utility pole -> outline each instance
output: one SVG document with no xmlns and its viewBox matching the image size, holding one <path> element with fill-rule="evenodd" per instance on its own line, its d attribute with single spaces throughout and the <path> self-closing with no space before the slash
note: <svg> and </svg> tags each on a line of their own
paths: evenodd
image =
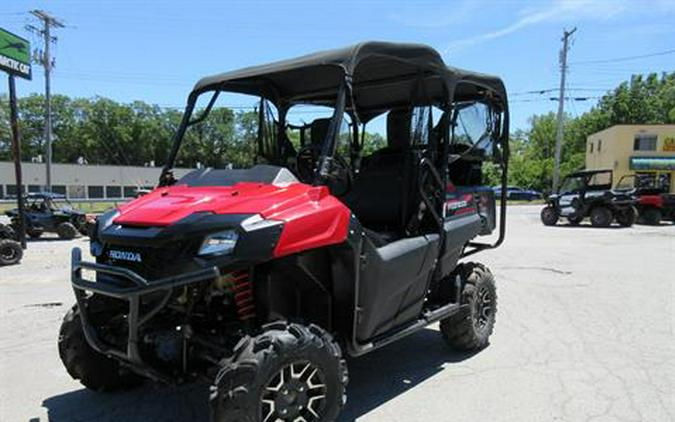
<svg viewBox="0 0 675 422">
<path fill-rule="evenodd" d="M 43 36 L 44 44 L 44 51 L 39 53 L 37 61 L 43 66 L 45 75 L 45 135 L 46 175 L 46 190 L 51 193 L 51 172 L 52 150 L 52 123 L 51 100 L 51 83 L 50 79 L 51 71 L 54 65 L 50 50 L 51 43 L 56 41 L 56 37 L 51 37 L 51 28 L 61 28 L 65 25 L 44 11 L 40 10 L 34 10 L 29 12 L 42 22 L 42 29 L 36 28 L 30 25 L 26 28 Z"/>
<path fill-rule="evenodd" d="M 569 50 L 569 41 L 572 34 L 576 32 L 577 28 L 575 27 L 570 31 L 564 30 L 562 39 L 563 43 L 563 46 L 560 52 L 561 76 L 558 102 L 557 121 L 557 128 L 555 150 L 555 156 L 553 180 L 553 192 L 557 192 L 560 178 L 560 169 L 561 147 L 564 133 L 563 130 L 564 110 L 565 92 L 567 65 L 567 54 Z"/>
</svg>

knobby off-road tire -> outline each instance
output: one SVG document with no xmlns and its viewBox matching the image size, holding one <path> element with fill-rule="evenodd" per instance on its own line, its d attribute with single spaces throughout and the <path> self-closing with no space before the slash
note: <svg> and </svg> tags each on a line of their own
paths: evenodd
<svg viewBox="0 0 675 422">
<path fill-rule="evenodd" d="M 540 216 L 542 223 L 547 226 L 554 226 L 558 222 L 559 216 L 557 212 L 554 207 L 550 206 L 546 206 L 541 210 Z"/>
<path fill-rule="evenodd" d="M 65 316 L 61 326 L 58 342 L 59 355 L 69 375 L 74 379 L 79 380 L 81 384 L 92 390 L 103 392 L 130 389 L 142 383 L 143 379 L 139 376 L 125 370 L 115 361 L 97 352 L 90 347 L 86 340 L 82 326 L 78 308 L 76 304 Z"/>
<path fill-rule="evenodd" d="M 254 337 L 245 337 L 236 346 L 232 357 L 222 361 L 211 391 L 210 400 L 213 422 L 267 422 L 304 420 L 308 422 L 319 421 L 334 421 L 346 400 L 345 390 L 348 379 L 347 367 L 339 346 L 327 332 L 315 325 L 306 326 L 292 323 L 276 322 L 264 326 L 261 334 Z"/>
<path fill-rule="evenodd" d="M 446 342 L 454 349 L 463 351 L 478 350 L 486 347 L 489 343 L 489 338 L 493 331 L 494 327 L 497 309 L 497 297 L 494 277 L 488 268 L 481 264 L 475 263 L 468 263 L 463 265 L 462 276 L 465 282 L 461 297 L 461 304 L 469 304 L 469 310 L 440 321 L 441 333 Z"/>
<path fill-rule="evenodd" d="M 611 225 L 613 217 L 612 211 L 608 208 L 604 206 L 596 206 L 591 210 L 590 217 L 591 225 L 595 227 L 608 227 Z"/>
<path fill-rule="evenodd" d="M 0 239 L 0 266 L 17 264 L 22 259 L 23 253 L 23 249 L 20 243 L 11 239 Z"/>
<path fill-rule="evenodd" d="M 641 222 L 648 225 L 659 225 L 662 218 L 662 213 L 658 208 L 652 207 L 648 207 L 643 210 L 640 216 Z"/>
<path fill-rule="evenodd" d="M 623 227 L 631 227 L 635 222 L 637 218 L 638 212 L 634 207 L 631 206 L 618 210 L 616 214 L 616 219 L 619 224 Z"/>
<path fill-rule="evenodd" d="M 63 222 L 57 226 L 57 233 L 60 239 L 69 240 L 74 238 L 77 236 L 78 232 L 77 228 L 73 224 L 69 222 Z"/>
</svg>

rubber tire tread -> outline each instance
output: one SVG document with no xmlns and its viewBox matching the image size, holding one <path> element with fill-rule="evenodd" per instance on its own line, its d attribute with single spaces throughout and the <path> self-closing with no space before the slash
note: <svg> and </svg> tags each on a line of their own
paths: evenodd
<svg viewBox="0 0 675 422">
<path fill-rule="evenodd" d="M 612 224 L 613 216 L 612 211 L 608 208 L 604 206 L 597 206 L 592 209 L 590 213 L 590 217 L 591 225 L 595 227 L 608 227 Z"/>
<path fill-rule="evenodd" d="M 130 372 L 120 371 L 119 363 L 97 352 L 90 347 L 85 338 L 78 307 L 76 304 L 65 316 L 61 325 L 58 342 L 59 355 L 67 371 L 72 378 L 77 380 L 88 389 L 101 392 L 107 392 L 130 389 L 142 383 L 144 378 Z"/>
<path fill-rule="evenodd" d="M 654 207 L 647 207 L 642 213 L 640 217 L 642 223 L 649 225 L 659 225 L 662 218 L 662 214 L 660 210 Z"/>
<path fill-rule="evenodd" d="M 487 267 L 481 264 L 472 262 L 463 264 L 463 277 L 465 281 L 465 285 L 461 297 L 461 304 L 472 304 L 476 294 L 479 290 L 482 284 L 487 284 L 492 293 L 493 301 L 493 311 L 491 320 L 486 331 L 481 333 L 476 330 L 473 320 L 473 306 L 471 306 L 469 312 L 463 312 L 440 321 L 440 330 L 443 337 L 446 342 L 451 348 L 461 351 L 471 351 L 483 349 L 489 344 L 489 338 L 493 331 L 496 320 L 497 304 L 497 296 L 495 283 L 493 275 Z"/>
<path fill-rule="evenodd" d="M 14 252 L 14 257 L 10 259 L 7 259 L 0 255 L 0 266 L 9 265 L 13 265 L 19 263 L 23 256 L 23 249 L 20 243 L 14 240 L 10 239 L 0 239 L 0 251 L 6 248 L 11 248 Z"/>
<path fill-rule="evenodd" d="M 554 207 L 550 206 L 546 206 L 541 210 L 540 214 L 540 218 L 543 224 L 547 226 L 555 226 L 558 221 L 559 217 L 558 213 L 556 212 Z"/>
<path fill-rule="evenodd" d="M 78 236 L 78 231 L 76 227 L 72 223 L 68 222 L 63 222 L 57 226 L 56 230 L 58 235 L 60 239 L 69 240 L 73 239 Z"/>
<path fill-rule="evenodd" d="M 329 333 L 314 324 L 307 326 L 279 321 L 263 326 L 262 333 L 254 337 L 246 336 L 235 346 L 233 356 L 222 361 L 210 391 L 211 421 L 216 422 L 259 422 L 257 414 L 262 390 L 271 377 L 283 367 L 297 360 L 306 360 L 311 356 L 313 364 L 320 366 L 328 386 L 327 410 L 323 420 L 334 422 L 346 401 L 345 389 L 349 379 L 346 363 L 339 346 Z"/>
</svg>

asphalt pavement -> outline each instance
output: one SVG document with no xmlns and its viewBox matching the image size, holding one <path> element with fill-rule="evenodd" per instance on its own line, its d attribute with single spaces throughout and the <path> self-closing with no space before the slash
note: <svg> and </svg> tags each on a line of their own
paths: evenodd
<svg viewBox="0 0 675 422">
<path fill-rule="evenodd" d="M 511 421 L 516 422 L 575 421 L 675 421 L 675 225 L 598 229 L 586 225 L 545 227 L 538 220 L 539 206 L 510 206 L 506 241 L 501 248 L 471 257 L 488 265 L 496 277 L 499 300 L 496 328 L 489 347 L 477 353 L 463 354 L 447 349 L 435 325 L 363 357 L 349 361 L 350 380 L 347 404 L 340 421 Z M 167 387 L 148 385 L 129 392 L 107 395 L 90 392 L 68 377 L 58 358 L 56 343 L 61 319 L 74 301 L 68 280 L 71 247 L 88 248 L 84 238 L 64 242 L 55 238 L 30 242 L 22 265 L 0 268 L 0 422 L 28 421 L 81 422 L 97 421 L 162 422 L 208 420 L 205 385 Z"/>
</svg>

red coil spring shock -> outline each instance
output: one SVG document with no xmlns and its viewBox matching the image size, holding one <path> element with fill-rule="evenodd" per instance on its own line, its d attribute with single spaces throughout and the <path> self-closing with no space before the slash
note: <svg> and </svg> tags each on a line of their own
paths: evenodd
<svg viewBox="0 0 675 422">
<path fill-rule="evenodd" d="M 244 271 L 232 273 L 234 286 L 233 288 L 235 304 L 236 304 L 238 317 L 243 321 L 247 321 L 256 317 L 252 285 L 250 281 L 248 271 L 244 270 Z"/>
</svg>

